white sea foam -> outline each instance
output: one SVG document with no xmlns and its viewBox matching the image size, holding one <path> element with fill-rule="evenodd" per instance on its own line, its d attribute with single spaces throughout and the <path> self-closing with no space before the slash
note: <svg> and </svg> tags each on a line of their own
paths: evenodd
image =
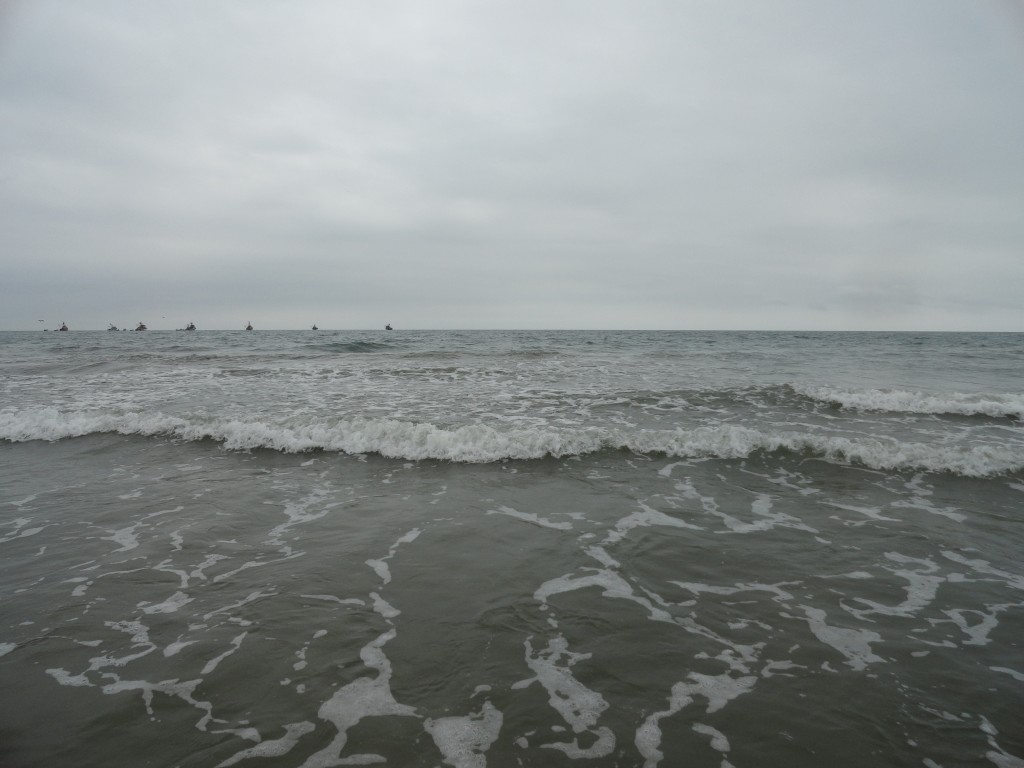
<svg viewBox="0 0 1024 768">
<path fill-rule="evenodd" d="M 534 597 L 545 605 L 551 596 L 593 587 L 602 588 L 602 596 L 612 598 L 630 600 L 639 604 L 647 610 L 652 620 L 672 623 L 672 617 L 668 612 L 656 606 L 648 599 L 635 594 L 632 586 L 618 574 L 606 569 L 588 569 L 587 575 L 575 576 L 567 575 L 548 580 L 535 591 Z"/>
<path fill-rule="evenodd" d="M 163 613 L 172 613 L 178 611 L 181 607 L 193 601 L 184 593 L 179 591 L 167 599 L 159 604 L 144 606 L 143 610 L 146 614 Z"/>
<path fill-rule="evenodd" d="M 183 648 L 198 642 L 194 640 L 190 641 L 181 641 L 180 639 L 167 645 L 164 650 L 163 653 L 165 657 L 169 657 L 177 655 Z"/>
<path fill-rule="evenodd" d="M 697 695 L 707 699 L 707 710 L 709 714 L 722 709 L 729 701 L 752 690 L 757 680 L 754 676 L 732 677 L 728 672 L 713 677 L 692 671 L 688 676 L 693 682 L 679 682 L 673 685 L 668 709 L 650 714 L 636 731 L 635 742 L 637 749 L 645 759 L 644 768 L 655 768 L 664 756 L 660 749 L 662 733 L 659 721 L 676 714 L 693 703 Z M 695 730 L 713 737 L 712 746 L 716 751 L 725 752 L 729 749 L 725 736 L 714 730 L 706 727 L 702 729 L 695 726 Z"/>
<path fill-rule="evenodd" d="M 980 721 L 980 730 L 985 734 L 989 744 L 993 749 L 986 752 L 986 758 L 1000 768 L 1024 768 L 1024 759 L 1009 753 L 999 744 L 996 737 L 1000 734 L 993 724 L 982 715 Z"/>
<path fill-rule="evenodd" d="M 847 659 L 846 663 L 855 670 L 862 670 L 872 663 L 886 661 L 872 652 L 871 644 L 882 640 L 879 634 L 871 630 L 847 628 L 830 625 L 826 622 L 827 616 L 826 611 L 808 606 L 802 606 L 811 630 L 820 641 L 831 646 L 842 654 Z"/>
<path fill-rule="evenodd" d="M 889 552 L 884 555 L 891 561 L 909 566 L 915 565 L 918 567 L 897 568 L 885 567 L 896 576 L 909 582 L 906 588 L 907 598 L 901 603 L 894 606 L 887 606 L 866 598 L 857 597 L 852 600 L 868 607 L 858 608 L 843 604 L 844 609 L 860 618 L 873 614 L 903 617 L 910 617 L 929 605 L 935 600 L 938 589 L 945 581 L 945 577 L 934 575 L 938 570 L 938 565 L 929 559 L 912 558 L 893 552 Z"/>
<path fill-rule="evenodd" d="M 697 723 L 692 726 L 693 731 L 710 737 L 710 744 L 713 749 L 726 755 L 730 749 L 730 745 L 726 736 L 720 731 L 706 724 Z"/>
<path fill-rule="evenodd" d="M 390 687 L 390 682 L 392 671 L 390 662 L 381 648 L 397 635 L 392 629 L 375 639 L 362 648 L 360 655 L 366 666 L 377 671 L 376 677 L 360 677 L 340 688 L 320 707 L 319 718 L 335 725 L 337 733 L 331 743 L 307 759 L 302 768 L 322 768 L 342 764 L 341 754 L 348 740 L 348 730 L 367 717 L 394 716 L 409 716 L 418 717 L 415 708 L 396 701 Z"/>
<path fill-rule="evenodd" d="M 1024 575 L 1016 574 L 994 567 L 989 561 L 981 559 L 970 559 L 952 551 L 942 551 L 943 556 L 962 565 L 966 565 L 978 573 L 995 576 L 1005 580 L 1008 587 L 1019 590 L 1024 590 Z"/>
<path fill-rule="evenodd" d="M 24 528 L 31 521 L 26 518 L 17 518 L 6 525 L 14 526 L 14 532 L 6 536 L 0 538 L 0 543 L 4 543 L 12 540 L 16 538 L 22 538 L 37 534 L 43 530 L 47 526 L 42 526 L 31 528 Z"/>
<path fill-rule="evenodd" d="M 334 602 L 345 605 L 365 605 L 365 601 L 358 598 L 347 598 L 343 599 L 333 595 L 324 595 L 302 594 L 300 597 L 330 602 Z"/>
<path fill-rule="evenodd" d="M 411 543 L 416 540 L 422 531 L 418 528 L 414 528 L 401 537 L 390 547 L 388 555 L 381 558 L 367 560 L 366 564 L 372 568 L 381 580 L 383 585 L 387 585 L 391 580 L 391 574 L 387 561 L 394 557 L 400 546 Z"/>
<path fill-rule="evenodd" d="M 120 545 L 120 549 L 114 550 L 115 553 L 126 551 L 137 548 L 139 544 L 135 531 L 141 524 L 137 523 L 134 525 L 113 531 L 111 536 L 102 538 Z"/>
<path fill-rule="evenodd" d="M 248 594 L 247 596 L 236 602 L 211 611 L 203 615 L 203 620 L 208 621 L 213 617 L 220 614 L 233 612 L 235 610 L 253 602 L 279 594 L 276 592 L 267 592 L 255 591 Z"/>
<path fill-rule="evenodd" d="M 524 513 L 507 506 L 501 506 L 495 510 L 489 510 L 486 514 L 500 514 L 515 518 L 543 527 L 559 530 L 572 530 L 572 523 L 567 521 L 563 522 L 553 522 L 545 518 L 532 513 Z"/>
<path fill-rule="evenodd" d="M 52 677 L 62 686 L 81 687 L 90 687 L 93 685 L 84 673 L 78 675 L 74 675 L 62 668 L 49 668 L 44 671 Z"/>
<path fill-rule="evenodd" d="M 739 584 L 734 587 L 726 587 L 697 583 L 674 581 L 669 581 L 671 583 L 689 591 L 696 595 L 707 593 L 729 596 L 745 592 L 758 591 L 765 591 L 775 595 L 772 600 L 782 603 L 793 599 L 793 595 L 781 589 L 779 585 L 770 584 L 748 583 Z M 785 584 L 797 584 L 800 582 L 785 582 Z"/>
<path fill-rule="evenodd" d="M 876 389 L 856 390 L 825 387 L 797 387 L 796 391 L 815 400 L 837 404 L 845 408 L 861 410 L 926 414 L 975 415 L 1024 419 L 1024 394 L 1014 393 L 950 393 L 939 395 L 903 390 L 880 390 Z"/>
<path fill-rule="evenodd" d="M 283 523 L 275 527 L 270 533 L 270 540 L 278 540 L 283 534 L 294 526 L 315 521 L 323 518 L 335 507 L 339 506 L 343 502 L 326 502 L 331 490 L 323 487 L 316 487 L 302 498 L 298 500 L 286 501 L 284 505 L 284 513 L 288 519 Z"/>
<path fill-rule="evenodd" d="M 751 512 L 758 518 L 753 522 L 744 522 L 733 516 L 717 510 L 714 514 L 723 520 L 730 532 L 744 534 L 761 532 L 772 529 L 777 526 L 796 529 L 812 533 L 817 533 L 815 529 L 784 513 L 772 511 L 772 501 L 770 497 L 762 494 L 751 502 Z"/>
<path fill-rule="evenodd" d="M 374 570 L 378 577 L 384 585 L 388 584 L 391 580 L 391 576 L 389 566 L 383 560 L 377 559 L 371 559 L 366 561 L 366 564 Z"/>
<path fill-rule="evenodd" d="M 503 714 L 487 700 L 479 713 L 463 717 L 455 716 L 426 720 L 424 726 L 444 756 L 444 762 L 457 768 L 487 768 L 486 753 L 489 748 L 498 738 L 503 721 Z"/>
<path fill-rule="evenodd" d="M 307 721 L 285 724 L 285 735 L 279 739 L 263 741 L 254 747 L 240 751 L 226 760 L 218 764 L 217 768 L 225 768 L 246 759 L 253 757 L 280 757 L 288 753 L 297 743 L 301 737 L 315 730 L 315 725 Z"/>
<path fill-rule="evenodd" d="M 196 699 L 194 695 L 197 687 L 202 683 L 202 679 L 182 681 L 174 679 L 155 683 L 144 680 L 126 680 L 116 679 L 114 682 L 102 685 L 103 694 L 112 695 L 133 691 L 140 691 L 147 714 L 154 715 L 153 704 L 154 694 L 159 693 L 179 698 L 203 713 L 195 727 L 201 731 L 207 731 L 209 724 L 214 718 L 212 712 L 213 706 L 210 702 Z M 231 733 L 249 740 L 258 741 L 260 736 L 253 728 L 242 728 L 240 729 L 223 729 L 215 732 L 222 733 Z"/>
<path fill-rule="evenodd" d="M 373 610 L 386 619 L 393 619 L 400 615 L 401 612 L 385 600 L 375 592 L 371 592 L 370 596 L 373 601 Z"/>
<path fill-rule="evenodd" d="M 993 671 L 1009 675 L 1019 682 L 1024 682 L 1024 673 L 1005 667 L 994 667 L 988 667 Z"/>
<path fill-rule="evenodd" d="M 988 634 L 999 625 L 998 614 L 1012 607 L 1018 607 L 1020 604 L 998 604 L 986 606 L 990 612 L 978 610 L 950 609 L 943 611 L 955 625 L 959 627 L 969 639 L 963 642 L 963 645 L 987 645 L 990 641 Z M 978 617 L 977 621 L 971 622 L 968 615 Z M 937 620 L 931 620 L 932 623 L 941 623 Z"/>
<path fill-rule="evenodd" d="M 848 511 L 854 512 L 875 521 L 894 522 L 899 522 L 898 519 L 883 515 L 880 509 L 876 507 L 868 507 L 857 505 L 844 504 L 825 501 L 824 505 Z"/>
<path fill-rule="evenodd" d="M 215 670 L 222 660 L 236 652 L 247 635 L 247 632 L 243 632 L 231 641 L 229 649 L 207 662 L 202 671 L 203 675 L 209 674 Z"/>
<path fill-rule="evenodd" d="M 537 677 L 515 685 L 521 687 L 534 681 L 539 682 L 549 694 L 549 704 L 559 713 L 575 734 L 587 732 L 597 737 L 595 741 L 587 748 L 580 747 L 578 738 L 570 742 L 549 742 L 541 746 L 564 752 L 570 758 L 600 758 L 612 753 L 615 747 L 615 738 L 612 730 L 597 724 L 601 715 L 609 706 L 601 694 L 586 687 L 571 674 L 571 667 L 578 661 L 589 658 L 589 654 L 577 654 L 568 650 L 568 644 L 564 637 L 558 636 L 549 640 L 547 649 L 534 652 L 530 640 L 526 641 L 526 663 Z"/>
<path fill-rule="evenodd" d="M 929 444 L 878 438 L 853 438 L 792 431 L 766 431 L 730 424 L 707 427 L 654 430 L 625 427 L 591 427 L 565 426 L 553 422 L 527 428 L 475 424 L 446 428 L 429 423 L 359 417 L 329 421 L 311 421 L 302 417 L 282 418 L 279 422 L 198 417 L 185 418 L 156 413 L 121 413 L 97 411 L 63 411 L 53 408 L 0 411 L 0 439 L 15 441 L 62 439 L 101 433 L 151 436 L 164 435 L 183 440 L 219 440 L 227 449 L 246 450 L 261 448 L 290 452 L 325 450 L 352 454 L 375 453 L 388 457 L 415 460 L 433 459 L 472 463 L 578 455 L 609 449 L 686 458 L 743 459 L 755 453 L 781 451 L 804 454 L 839 463 L 856 463 L 875 469 L 922 470 L 980 477 L 996 475 L 1024 468 L 1024 455 L 1017 445 L 977 444 L 967 447 L 943 443 Z"/>
<path fill-rule="evenodd" d="M 649 506 L 641 501 L 636 502 L 640 509 L 621 519 L 616 524 L 614 530 L 609 532 L 604 541 L 607 544 L 613 544 L 623 540 L 634 528 L 643 527 L 661 526 L 683 528 L 694 530 L 704 530 L 701 526 L 694 525 L 666 514 Z"/>
</svg>

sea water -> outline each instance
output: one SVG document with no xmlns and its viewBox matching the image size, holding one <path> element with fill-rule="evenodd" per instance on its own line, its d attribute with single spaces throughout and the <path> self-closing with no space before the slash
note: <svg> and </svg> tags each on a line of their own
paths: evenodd
<svg viewBox="0 0 1024 768">
<path fill-rule="evenodd" d="M 1024 766 L 1024 334 L 589 332 L 197 332 L 0 333 L 0 764 L 7 766 L 727 766 Z"/>
</svg>

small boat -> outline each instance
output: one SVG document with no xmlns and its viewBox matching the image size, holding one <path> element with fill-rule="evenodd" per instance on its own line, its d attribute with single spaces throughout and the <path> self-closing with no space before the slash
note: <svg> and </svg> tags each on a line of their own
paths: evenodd
<svg viewBox="0 0 1024 768">
<path fill-rule="evenodd" d="M 137 326 L 134 330 L 137 331 L 144 331 L 148 330 L 147 326 L 141 321 L 140 321 Z"/>
<path fill-rule="evenodd" d="M 118 331 L 120 330 L 117 326 L 113 324 L 109 324 L 108 331 Z"/>
<path fill-rule="evenodd" d="M 385 330 L 389 330 L 387 331 L 393 330 L 392 325 L 391 327 L 390 323 L 385 326 Z"/>
<path fill-rule="evenodd" d="M 251 322 L 249 322 L 244 330 L 251 331 L 253 330 L 253 325 L 252 327 Z"/>
<path fill-rule="evenodd" d="M 195 331 L 196 327 L 194 323 L 190 321 L 186 326 L 184 330 L 189 331 Z"/>
<path fill-rule="evenodd" d="M 59 331 L 66 332 L 70 330 L 66 324 L 67 323 L 62 322 L 61 327 L 57 330 Z"/>
<path fill-rule="evenodd" d="M 318 331 L 318 327 L 315 323 L 312 327 L 312 330 L 316 331 L 317 329 Z"/>
</svg>

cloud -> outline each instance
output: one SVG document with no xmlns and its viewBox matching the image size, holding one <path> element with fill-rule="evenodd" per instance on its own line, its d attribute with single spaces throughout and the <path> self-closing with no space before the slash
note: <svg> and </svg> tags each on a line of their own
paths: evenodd
<svg viewBox="0 0 1024 768">
<path fill-rule="evenodd" d="M 1024 242 L 1024 153 L 1015 128 L 1024 123 L 1024 45 L 1001 6 L 965 6 L 953 2 L 832 6 L 794 0 L 776 4 L 567 2 L 304 4 L 297 7 L 264 2 L 209 4 L 96 0 L 70 5 L 46 1 L 11 6 L 0 30 L 0 264 L 8 278 L 0 289 L 0 328 L 29 328 L 39 310 L 79 315 L 78 327 L 103 327 L 115 307 L 132 316 L 185 312 L 206 328 L 261 316 L 283 327 L 304 327 L 313 313 L 322 325 L 376 327 L 383 314 L 407 327 L 874 327 L 881 316 L 898 328 L 1020 328 L 1020 319 L 1006 304 L 1006 286 L 1020 279 L 1019 243 Z M 984 261 L 984 275 L 966 267 L 970 258 Z"/>
</svg>

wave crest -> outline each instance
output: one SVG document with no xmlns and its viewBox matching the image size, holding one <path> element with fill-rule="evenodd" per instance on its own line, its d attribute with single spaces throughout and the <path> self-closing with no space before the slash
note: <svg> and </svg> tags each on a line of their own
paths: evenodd
<svg viewBox="0 0 1024 768">
<path fill-rule="evenodd" d="M 387 343 L 364 341 L 349 341 L 347 342 L 333 342 L 311 345 L 311 348 L 321 352 L 338 353 L 366 353 L 377 352 L 395 348 Z"/>
<path fill-rule="evenodd" d="M 944 472 L 973 477 L 995 476 L 1024 469 L 1024 457 L 1011 448 L 999 446 L 943 446 L 875 439 L 853 439 L 796 432 L 771 433 L 735 425 L 665 430 L 548 427 L 505 430 L 481 423 L 447 428 L 428 423 L 358 417 L 328 422 L 295 418 L 280 423 L 258 420 L 181 417 L 159 413 L 63 412 L 52 407 L 30 410 L 0 412 L 0 438 L 8 441 L 55 440 L 105 433 L 148 436 L 167 436 L 186 441 L 214 440 L 233 450 L 267 449 L 293 453 L 320 450 L 356 454 L 373 453 L 390 458 L 478 463 L 581 455 L 610 449 L 685 458 L 743 459 L 761 453 L 781 452 L 843 464 L 856 464 L 875 469 Z"/>
<path fill-rule="evenodd" d="M 977 394 L 953 393 L 938 395 L 902 390 L 851 390 L 823 387 L 808 388 L 793 388 L 796 392 L 817 401 L 836 405 L 843 408 L 871 411 L 945 415 L 978 416 L 1024 420 L 1024 394 L 1009 393 L 1005 394 Z"/>
</svg>

